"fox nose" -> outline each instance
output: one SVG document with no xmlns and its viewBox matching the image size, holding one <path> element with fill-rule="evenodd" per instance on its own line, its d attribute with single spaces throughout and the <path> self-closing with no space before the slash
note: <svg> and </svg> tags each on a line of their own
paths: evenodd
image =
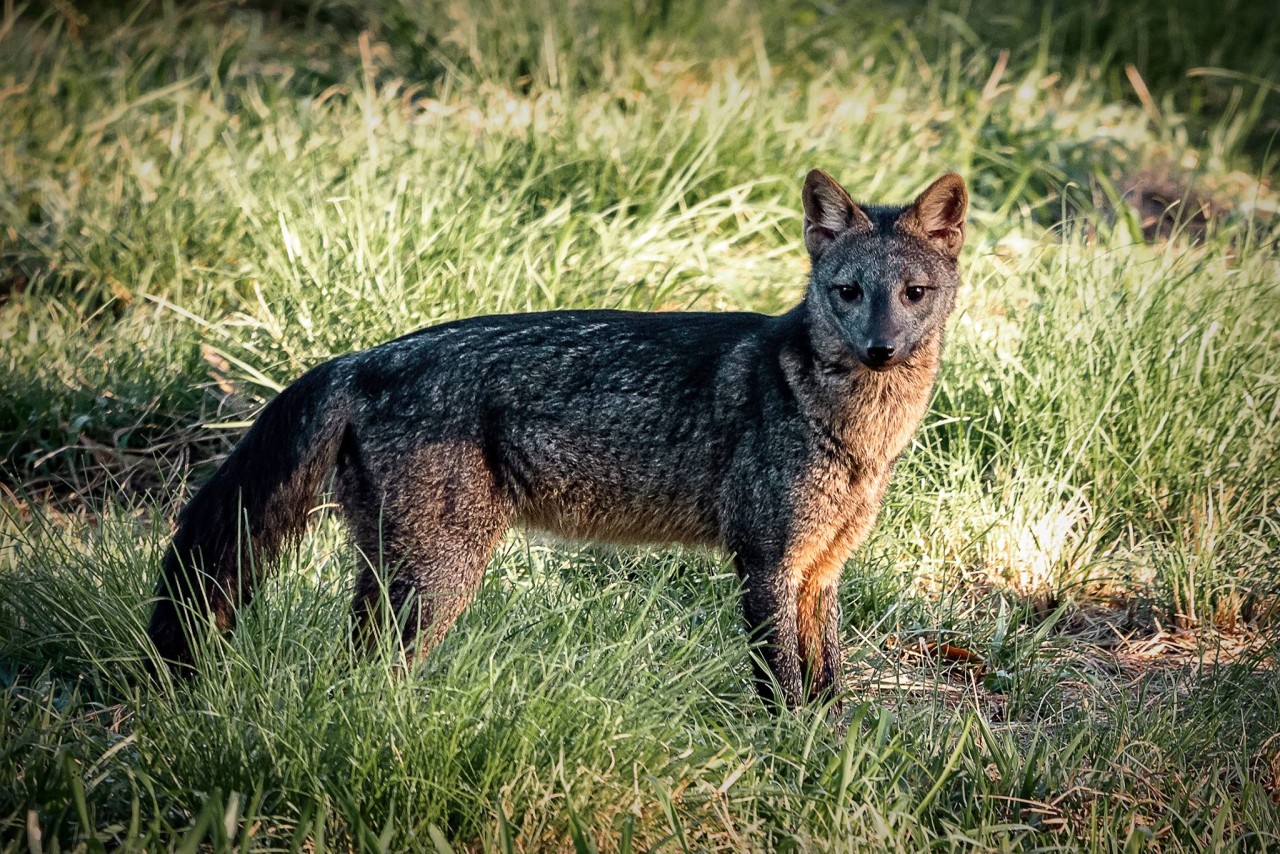
<svg viewBox="0 0 1280 854">
<path fill-rule="evenodd" d="M 871 341 L 867 347 L 867 354 L 864 362 L 871 367 L 884 367 L 893 357 L 896 349 L 892 343 L 885 341 Z"/>
</svg>

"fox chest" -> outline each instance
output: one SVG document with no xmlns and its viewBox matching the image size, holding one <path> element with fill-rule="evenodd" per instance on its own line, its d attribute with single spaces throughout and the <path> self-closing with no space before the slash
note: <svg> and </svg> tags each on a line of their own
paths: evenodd
<svg viewBox="0 0 1280 854">
<path fill-rule="evenodd" d="M 877 518 L 896 458 L 907 446 L 927 407 L 928 387 L 863 410 L 845 425 L 843 453 L 817 453 L 807 466 L 792 495 L 793 513 L 783 560 L 793 584 L 802 587 L 824 587 L 837 581 L 846 561 L 867 538 Z"/>
<path fill-rule="evenodd" d="M 888 469 L 863 470 L 854 475 L 844 466 L 833 465 L 811 469 L 793 492 L 793 510 L 783 562 L 795 585 L 816 584 L 824 586 L 838 578 L 844 564 L 865 539 L 873 526 L 888 482 Z"/>
</svg>

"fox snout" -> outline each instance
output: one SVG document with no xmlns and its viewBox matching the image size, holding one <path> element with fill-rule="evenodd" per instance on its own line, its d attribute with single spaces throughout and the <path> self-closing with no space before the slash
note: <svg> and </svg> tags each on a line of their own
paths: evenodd
<svg viewBox="0 0 1280 854">
<path fill-rule="evenodd" d="M 866 341 L 864 346 L 860 348 L 858 355 L 861 362 L 868 367 L 877 370 L 884 370 L 902 360 L 898 354 L 902 352 L 903 348 L 891 339 L 875 338 Z"/>
<path fill-rule="evenodd" d="M 879 371 L 887 369 L 901 363 L 909 355 L 915 343 L 909 329 L 890 311 L 873 311 L 868 322 L 862 329 L 850 336 L 849 344 L 860 362 L 868 368 Z"/>
</svg>

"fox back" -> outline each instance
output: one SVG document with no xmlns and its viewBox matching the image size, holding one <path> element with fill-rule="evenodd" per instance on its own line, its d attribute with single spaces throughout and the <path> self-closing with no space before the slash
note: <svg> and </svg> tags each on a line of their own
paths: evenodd
<svg viewBox="0 0 1280 854">
<path fill-rule="evenodd" d="M 270 403 L 222 467 L 185 508 L 166 560 L 149 633 L 164 660 L 191 662 L 191 610 L 228 631 L 274 552 L 301 530 L 321 479 L 336 470 L 337 497 L 364 565 L 356 584 L 354 632 L 358 643 L 368 643 L 377 614 L 395 616 L 408 651 L 421 653 L 438 641 L 472 597 L 496 540 L 514 523 L 568 537 L 622 543 L 685 543 L 719 548 L 732 555 L 742 580 L 746 622 L 761 642 L 760 690 L 791 705 L 840 692 L 837 584 L 842 567 L 874 522 L 894 462 L 925 412 L 937 373 L 945 324 L 954 304 L 968 195 L 959 176 L 944 175 L 907 206 L 860 206 L 829 176 L 815 169 L 803 186 L 804 234 L 813 269 L 803 302 L 785 314 L 574 311 L 480 317 L 437 326 L 318 366 Z"/>
</svg>

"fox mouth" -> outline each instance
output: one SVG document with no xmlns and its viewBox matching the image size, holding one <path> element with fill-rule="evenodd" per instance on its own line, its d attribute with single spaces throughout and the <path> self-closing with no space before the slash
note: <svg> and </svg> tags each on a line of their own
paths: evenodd
<svg viewBox="0 0 1280 854">
<path fill-rule="evenodd" d="M 910 353 L 904 349 L 889 356 L 881 355 L 858 354 L 857 362 L 863 367 L 877 373 L 884 373 L 902 365 L 908 360 Z"/>
<path fill-rule="evenodd" d="M 883 356 L 876 358 L 867 354 L 859 353 L 857 357 L 857 364 L 869 371 L 880 374 L 910 365 L 916 347 L 903 347 L 888 357 Z"/>
</svg>

